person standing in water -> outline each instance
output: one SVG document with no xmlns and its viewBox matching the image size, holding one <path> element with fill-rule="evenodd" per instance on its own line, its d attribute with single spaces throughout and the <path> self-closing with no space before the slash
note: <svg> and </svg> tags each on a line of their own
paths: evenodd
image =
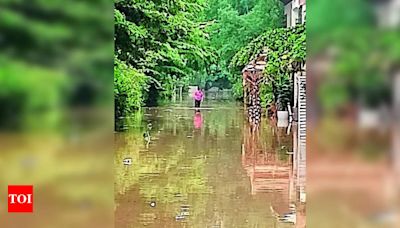
<svg viewBox="0 0 400 228">
<path fill-rule="evenodd" d="M 195 106 L 195 108 L 200 108 L 201 103 L 203 100 L 204 96 L 203 92 L 198 85 L 197 89 L 194 94 Z"/>
</svg>

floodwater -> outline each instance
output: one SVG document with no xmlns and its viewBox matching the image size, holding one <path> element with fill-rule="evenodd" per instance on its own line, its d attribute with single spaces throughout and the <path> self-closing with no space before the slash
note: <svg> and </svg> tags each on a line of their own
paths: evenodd
<svg viewBox="0 0 400 228">
<path fill-rule="evenodd" d="M 205 101 L 200 112 L 196 113 L 191 107 L 191 100 L 163 107 L 147 108 L 135 115 L 120 119 L 117 124 L 118 130 L 115 134 L 115 226 L 119 228 L 126 227 L 169 227 L 230 228 L 241 227 L 248 228 L 297 227 L 304 218 L 304 202 L 300 204 L 293 163 L 293 126 L 279 128 L 264 117 L 258 132 L 252 132 L 246 122 L 244 110 L 241 104 L 230 101 L 214 101 Z"/>
</svg>

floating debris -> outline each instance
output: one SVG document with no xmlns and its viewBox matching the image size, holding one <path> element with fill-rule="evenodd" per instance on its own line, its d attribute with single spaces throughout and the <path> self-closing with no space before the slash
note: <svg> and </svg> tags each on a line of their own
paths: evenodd
<svg viewBox="0 0 400 228">
<path fill-rule="evenodd" d="M 185 217 L 190 215 L 190 211 L 189 213 L 190 206 L 188 205 L 181 205 L 181 209 L 180 207 L 181 210 L 180 215 Z"/>
<path fill-rule="evenodd" d="M 150 207 L 156 207 L 156 202 L 155 201 L 151 201 L 150 203 Z"/>
<path fill-rule="evenodd" d="M 132 158 L 126 158 L 123 160 L 123 164 L 126 165 L 132 165 Z"/>
<path fill-rule="evenodd" d="M 296 213 L 286 213 L 288 214 L 284 214 L 284 216 L 280 216 L 279 219 L 279 221 L 286 223 L 290 223 L 295 224 L 296 222 Z"/>
<path fill-rule="evenodd" d="M 189 211 L 182 211 L 181 214 L 183 216 L 189 216 L 190 212 L 189 214 Z"/>
</svg>

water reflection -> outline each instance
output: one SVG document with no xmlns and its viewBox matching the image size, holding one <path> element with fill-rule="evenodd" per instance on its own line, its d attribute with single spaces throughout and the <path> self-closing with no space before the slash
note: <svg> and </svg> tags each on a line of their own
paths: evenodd
<svg viewBox="0 0 400 228">
<path fill-rule="evenodd" d="M 196 129 L 200 129 L 202 126 L 203 121 L 201 112 L 200 111 L 196 111 L 194 117 L 194 126 Z"/>
<path fill-rule="evenodd" d="M 0 180 L 3 185 L 0 192 L 3 196 L 7 196 L 7 185 L 20 184 L 33 185 L 34 191 L 34 212 L 30 214 L 24 214 L 7 213 L 7 201 L 3 200 L 0 209 L 1 227 L 13 228 L 28 227 L 36 228 L 53 227 L 112 227 L 113 220 L 112 213 L 113 199 L 112 195 L 113 191 L 112 185 L 113 175 L 108 162 L 113 159 L 110 146 L 112 123 L 108 122 L 110 115 L 99 110 L 94 111 L 85 110 L 85 112 L 79 111 L 68 113 L 68 121 L 59 123 L 66 127 L 52 131 L 45 126 L 43 131 L 35 130 L 16 133 L 1 131 L 0 136 L 1 153 L 0 157 L 1 171 Z M 40 123 L 46 126 L 46 122 Z"/>
<path fill-rule="evenodd" d="M 299 169 L 299 158 L 301 157 L 297 148 L 296 141 L 297 134 L 291 132 L 292 127 L 291 124 L 286 125 L 287 128 L 279 126 L 274 119 L 270 119 L 267 126 L 258 131 L 254 131 L 251 126 L 245 125 L 244 138 L 244 143 L 242 149 L 242 165 L 250 179 L 251 187 L 251 195 L 263 193 L 273 195 L 273 201 L 270 202 L 270 209 L 279 222 L 296 224 L 296 227 L 305 227 L 305 209 L 304 200 L 302 200 L 302 192 L 305 182 L 300 180 L 300 173 L 305 171 L 305 169 Z M 295 125 L 294 130 L 298 129 Z"/>
<path fill-rule="evenodd" d="M 241 105 L 225 101 L 225 102 L 204 103 L 201 113 L 179 105 L 167 108 L 146 108 L 141 118 L 122 118 L 118 126 L 125 131 L 115 134 L 116 154 L 115 158 L 116 176 L 116 207 L 115 211 L 116 227 L 251 227 L 294 227 L 293 223 L 282 221 L 293 211 L 298 211 L 292 159 L 293 155 L 293 134 L 285 128 L 278 128 L 266 121 L 262 124 L 262 128 L 254 134 L 245 123 L 244 112 Z M 153 127 L 148 131 L 152 138 L 147 149 L 143 134 L 150 122 Z M 125 158 L 132 158 L 132 164 L 127 166 L 122 163 Z M 133 120 L 139 120 L 139 124 L 133 122 Z"/>
</svg>

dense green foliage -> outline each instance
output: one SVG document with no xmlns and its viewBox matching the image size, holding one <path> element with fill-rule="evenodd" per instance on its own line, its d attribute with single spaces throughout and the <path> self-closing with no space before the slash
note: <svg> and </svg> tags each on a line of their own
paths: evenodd
<svg viewBox="0 0 400 228">
<path fill-rule="evenodd" d="M 124 114 L 129 112 L 131 108 L 139 109 L 143 104 L 143 100 L 145 95 L 145 91 L 148 89 L 147 82 L 147 77 L 143 74 L 132 68 L 128 66 L 123 62 L 117 59 L 115 63 L 114 70 L 114 90 L 115 108 L 115 112 L 118 117 Z"/>
<path fill-rule="evenodd" d="M 323 110 L 330 112 L 338 109 L 350 103 L 376 108 L 381 104 L 390 102 L 390 96 L 392 88 L 391 81 L 391 74 L 398 70 L 398 64 L 400 60 L 400 34 L 396 31 L 375 31 L 373 28 L 361 28 L 353 29 L 356 35 L 349 36 L 346 29 L 340 29 L 330 34 L 331 38 L 325 37 L 318 38 L 318 42 L 324 47 L 317 51 L 313 51 L 314 55 L 318 54 L 324 56 L 330 50 L 335 50 L 333 54 L 334 58 L 329 58 L 330 64 L 328 72 L 324 72 L 323 76 L 325 79 L 318 88 L 319 98 L 321 102 Z"/>
<path fill-rule="evenodd" d="M 207 38 L 201 26 L 198 16 L 202 11 L 204 7 L 204 2 L 199 0 L 193 1 L 184 0 L 174 1 L 148 1 L 142 0 L 134 1 L 122 0 L 124 1 L 116 0 L 115 5 L 115 58 L 130 66 L 126 72 L 131 71 L 136 72 L 131 74 L 140 73 L 145 75 L 149 78 L 148 82 L 159 91 L 165 97 L 171 97 L 173 93 L 178 80 L 187 85 L 189 77 L 199 70 L 204 68 L 213 56 L 209 50 Z M 138 102 L 126 104 L 121 109 L 129 110 L 137 107 Z M 132 81 L 134 88 L 140 88 L 142 85 L 142 81 Z M 124 105 L 124 101 L 117 101 L 118 104 Z M 124 74 L 114 75 L 118 78 Z"/>
<path fill-rule="evenodd" d="M 349 33 L 353 29 L 370 25 L 373 23 L 374 10 L 371 4 L 371 2 L 362 0 L 338 0 L 334 1 L 326 0 L 319 0 L 307 5 L 307 15 L 309 19 L 307 24 L 309 39 L 318 39 L 319 36 L 324 36 L 339 28 L 347 28 Z M 312 47 L 316 47 L 313 41 Z M 340 16 L 337 15 L 340 11 Z"/>
<path fill-rule="evenodd" d="M 398 31 L 381 29 L 375 27 L 378 18 L 374 17 L 372 5 L 366 1 L 358 0 L 341 0 L 335 1 L 321 0 L 309 5 L 309 19 L 307 40 L 312 44 L 309 49 L 310 57 L 314 63 L 311 67 L 317 67 L 321 59 L 329 64 L 325 72 L 320 72 L 318 76 L 324 78 L 318 86 L 317 93 L 322 110 L 327 112 L 336 111 L 350 103 L 371 107 L 376 107 L 383 103 L 390 102 L 391 85 L 390 76 L 392 72 L 398 65 L 400 54 L 400 37 Z M 336 12 L 341 12 L 341 16 L 337 17 Z"/>
<path fill-rule="evenodd" d="M 261 86 L 261 100 L 264 105 L 273 101 L 277 102 L 279 110 L 286 108 L 286 104 L 291 101 L 293 81 L 292 75 L 293 73 L 301 70 L 301 65 L 305 63 L 306 57 L 306 40 L 305 25 L 300 25 L 293 28 L 284 28 L 272 29 L 264 33 L 252 41 L 245 47 L 240 50 L 233 58 L 229 67 L 241 69 L 253 58 L 263 50 L 266 50 L 267 55 L 266 60 L 266 67 L 263 74 L 267 77 L 266 83 Z"/>
<path fill-rule="evenodd" d="M 56 115 L 60 116 L 69 106 L 90 106 L 96 104 L 104 104 L 112 99 L 111 87 L 112 79 L 112 44 L 113 30 L 112 3 L 106 0 L 101 0 L 96 2 L 75 0 L 69 1 L 47 1 L 41 0 L 23 1 L 7 0 L 1 2 L 0 24 L 1 36 L 0 49 L 0 84 L 2 92 L 0 96 L 0 104 L 3 115 L 0 119 L 0 125 L 12 123 L 14 129 L 19 127 L 24 128 L 29 124 L 24 120 L 34 115 L 39 126 L 44 127 L 46 123 L 38 121 L 39 116 L 51 116 L 50 121 L 52 126 Z"/>
<path fill-rule="evenodd" d="M 236 69 L 230 69 L 229 65 L 233 57 L 237 52 L 248 44 L 252 40 L 268 30 L 272 28 L 277 28 L 283 26 L 283 4 L 278 0 L 245 0 L 241 1 L 231 0 L 210 0 L 209 5 L 205 13 L 207 21 L 215 22 L 207 29 L 210 34 L 211 44 L 218 56 L 215 67 L 221 76 L 229 80 L 232 85 L 233 92 L 236 98 L 241 98 L 243 95 L 243 91 L 240 71 Z"/>
<path fill-rule="evenodd" d="M 123 97 L 116 95 L 116 100 L 118 115 L 124 112 L 137 109 L 138 105 L 142 103 L 144 98 L 155 99 L 151 96 L 166 98 L 172 98 L 181 86 L 185 88 L 189 85 L 199 85 L 206 88 L 214 86 L 221 88 L 230 88 L 232 84 L 239 97 L 241 88 L 236 83 L 240 77 L 240 72 L 230 70 L 228 66 L 233 56 L 251 40 L 269 29 L 281 26 L 283 17 L 283 6 L 279 0 L 247 0 L 239 2 L 232 0 L 204 0 L 150 1 L 138 0 L 134 1 L 122 0 L 116 0 L 114 13 L 115 25 L 115 58 L 117 63 L 129 66 L 123 71 L 118 71 L 114 77 L 129 77 L 125 74 L 133 75 L 140 74 L 146 77 L 147 86 L 143 86 L 142 81 L 130 80 L 134 85 L 126 87 L 126 92 L 131 91 L 127 88 L 137 88 L 141 91 L 149 85 L 151 92 L 148 96 L 125 95 L 129 97 L 136 97 L 139 101 L 125 102 Z M 116 79 L 115 83 L 123 81 L 127 79 Z M 121 89 L 119 84 L 116 91 Z"/>
<path fill-rule="evenodd" d="M 64 74 L 48 69 L 44 67 L 34 66 L 21 61 L 17 61 L 4 58 L 0 58 L 0 65 L 2 65 L 0 72 L 0 84 L 2 88 L 0 91 L 0 103 L 1 107 L 0 118 L 0 124 L 2 128 L 13 129 L 27 128 L 32 129 L 45 124 L 47 128 L 52 128 L 56 126 L 60 109 L 64 105 L 65 99 L 60 92 L 71 90 L 71 86 L 68 86 L 69 78 Z"/>
<path fill-rule="evenodd" d="M 210 0 L 209 7 L 205 12 L 207 20 L 216 21 L 210 26 L 209 31 L 212 45 L 217 52 L 219 57 L 219 63 L 222 68 L 227 67 L 232 58 L 238 50 L 247 45 L 248 42 L 269 29 L 282 26 L 283 12 L 283 7 L 280 1 L 276 0 L 264 0 L 244 1 L 238 4 L 238 1 L 226 0 Z M 247 6 L 244 11 L 243 6 Z"/>
</svg>

